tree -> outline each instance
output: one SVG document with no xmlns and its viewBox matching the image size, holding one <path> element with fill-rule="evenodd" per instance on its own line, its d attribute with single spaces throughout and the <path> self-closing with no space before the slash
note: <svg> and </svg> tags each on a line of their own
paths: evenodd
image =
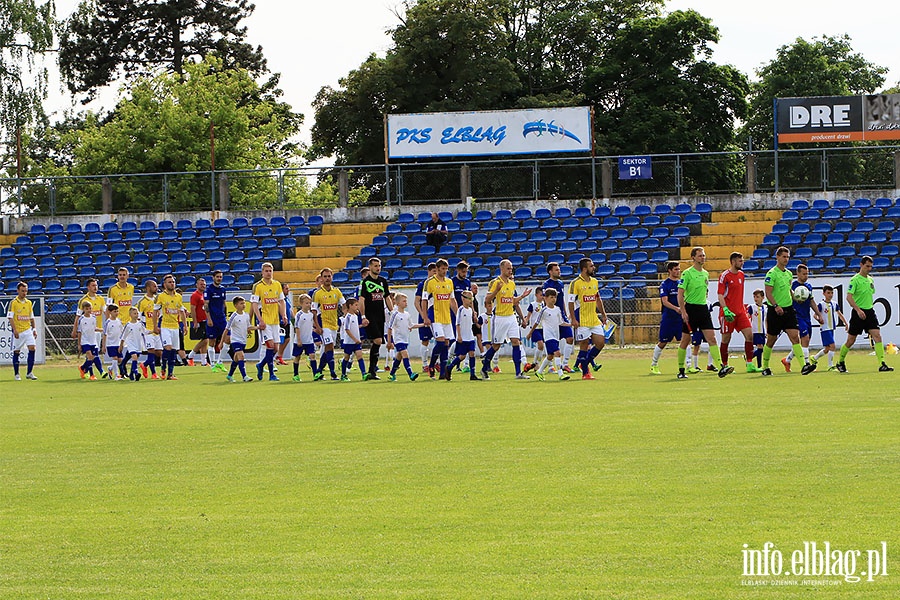
<svg viewBox="0 0 900 600">
<path fill-rule="evenodd" d="M 860 54 L 853 51 L 850 38 L 845 35 L 838 37 L 823 36 L 810 42 L 799 37 L 793 44 L 780 47 L 774 59 L 757 71 L 758 80 L 751 85 L 749 116 L 741 134 L 742 139 L 752 138 L 755 148 L 773 148 L 773 102 L 774 98 L 821 96 L 843 96 L 872 93 L 882 85 L 887 69 L 869 62 Z"/>
<path fill-rule="evenodd" d="M 121 72 L 128 78 L 153 74 L 161 70 L 181 74 L 186 63 L 199 60 L 212 52 L 220 57 L 224 69 L 239 67 L 246 69 L 254 76 L 259 76 L 267 70 L 261 47 L 254 48 L 245 42 L 246 28 L 239 25 L 256 8 L 247 0 L 220 0 L 216 2 L 197 0 L 145 0 L 138 2 L 118 0 L 84 0 L 65 24 L 61 37 L 59 62 L 62 75 L 72 94 L 86 93 L 90 100 L 99 88 L 116 80 Z"/>
<path fill-rule="evenodd" d="M 282 168 L 297 157 L 296 149 L 287 140 L 297 132 L 299 120 L 282 117 L 291 108 L 270 100 L 247 101 L 259 95 L 259 86 L 245 69 L 222 69 L 222 62 L 213 56 L 198 64 L 185 64 L 183 75 L 166 73 L 136 80 L 127 97 L 120 100 L 110 118 L 103 122 L 96 114 L 88 113 L 84 121 L 59 133 L 55 155 L 48 154 L 28 175 L 94 175 L 102 173 L 188 173 L 166 178 L 169 210 L 186 210 L 208 207 L 210 202 L 209 174 L 193 175 L 197 171 L 207 171 L 211 168 L 210 126 L 215 130 L 215 170 Z M 135 177 L 114 180 L 114 209 L 119 210 L 159 210 L 163 201 L 162 178 Z M 270 177 L 236 178 L 231 188 L 233 206 L 269 205 L 277 195 L 277 180 Z M 101 208 L 98 189 L 81 190 L 74 183 L 57 190 L 57 210 L 91 211 Z M 37 196 L 30 203 L 30 209 L 45 209 L 46 196 Z M 69 150 L 70 158 L 59 156 L 59 149 Z"/>
<path fill-rule="evenodd" d="M 52 0 L 40 4 L 35 0 L 0 0 L 0 140 L 6 142 L 16 137 L 16 132 L 41 120 L 44 115 L 41 104 L 46 95 L 47 76 L 46 69 L 39 64 L 38 57 L 51 50 L 54 38 L 55 12 Z"/>
</svg>

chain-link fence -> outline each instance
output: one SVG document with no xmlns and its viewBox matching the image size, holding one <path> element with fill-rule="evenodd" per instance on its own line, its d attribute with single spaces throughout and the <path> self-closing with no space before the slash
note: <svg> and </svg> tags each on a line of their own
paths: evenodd
<svg viewBox="0 0 900 600">
<path fill-rule="evenodd" d="M 253 209 L 326 208 L 344 206 L 456 203 L 469 197 L 484 201 L 518 201 L 637 196 L 670 196 L 788 191 L 895 189 L 899 188 L 900 146 L 877 146 L 746 152 L 651 155 L 652 179 L 618 179 L 617 156 L 490 160 L 380 165 L 313 167 L 260 170 L 0 179 L 0 214 L 93 214 L 107 210 L 113 213 L 231 209 Z"/>
</svg>

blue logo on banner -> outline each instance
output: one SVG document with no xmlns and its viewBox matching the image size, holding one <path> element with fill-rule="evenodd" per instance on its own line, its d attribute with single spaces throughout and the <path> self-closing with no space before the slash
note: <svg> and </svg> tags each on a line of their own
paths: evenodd
<svg viewBox="0 0 900 600">
<path fill-rule="evenodd" d="M 563 126 L 555 124 L 555 121 L 552 121 L 548 124 L 541 120 L 526 123 L 523 128 L 523 137 L 527 137 L 528 134 L 535 133 L 538 137 L 542 136 L 545 132 L 549 133 L 551 136 L 560 135 L 574 140 L 580 144 L 581 140 L 572 133 L 566 130 Z"/>
<path fill-rule="evenodd" d="M 621 180 L 652 179 L 652 165 L 650 156 L 631 156 L 629 157 L 619 157 L 618 161 L 619 179 Z"/>
</svg>

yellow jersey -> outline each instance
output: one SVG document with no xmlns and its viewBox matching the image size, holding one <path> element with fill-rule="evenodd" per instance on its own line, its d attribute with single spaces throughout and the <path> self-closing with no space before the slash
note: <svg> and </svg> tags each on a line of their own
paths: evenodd
<svg viewBox="0 0 900 600">
<path fill-rule="evenodd" d="M 451 299 L 454 298 L 454 287 L 451 279 L 445 277 L 442 282 L 436 277 L 432 276 L 426 280 L 423 291 L 429 294 L 434 300 L 433 308 L 434 316 L 434 322 L 441 324 L 451 324 Z"/>
<path fill-rule="evenodd" d="M 515 282 L 511 278 L 504 283 L 502 279 L 498 277 L 491 281 L 488 290 L 488 294 L 495 294 L 493 304 L 493 311 L 495 316 L 513 316 L 515 313 L 514 305 L 515 291 Z"/>
<path fill-rule="evenodd" d="M 137 307 L 141 315 L 145 322 L 145 328 L 148 333 L 153 333 L 154 326 L 153 319 L 153 314 L 155 310 L 156 303 L 156 299 L 145 295 L 137 302 Z"/>
<path fill-rule="evenodd" d="M 33 304 L 31 300 L 27 298 L 20 302 L 17 296 L 10 302 L 8 312 L 8 317 L 12 319 L 12 327 L 18 334 L 31 329 L 31 321 L 33 317 Z"/>
<path fill-rule="evenodd" d="M 127 312 L 133 304 L 134 298 L 134 286 L 128 282 L 127 287 L 121 288 L 117 283 L 110 287 L 107 296 L 110 305 L 117 305 L 120 309 L 120 318 L 124 321 L 129 320 L 122 317 L 123 312 L 121 309 L 125 308 L 124 314 L 127 318 Z"/>
<path fill-rule="evenodd" d="M 338 307 L 342 304 L 344 299 L 340 290 L 332 286 L 331 291 L 320 287 L 315 292 L 312 299 L 312 307 L 321 317 L 322 327 L 334 331 L 338 331 Z"/>
<path fill-rule="evenodd" d="M 88 295 L 85 295 L 78 301 L 76 314 L 81 317 L 82 313 L 81 306 L 86 301 L 90 302 L 92 307 L 92 311 L 96 316 L 96 326 L 98 330 L 102 329 L 103 323 L 103 314 L 105 313 L 106 303 L 106 299 L 97 294 L 93 298 Z"/>
<path fill-rule="evenodd" d="M 267 284 L 261 280 L 256 283 L 253 288 L 251 298 L 251 302 L 258 302 L 260 305 L 260 310 L 264 325 L 277 325 L 280 323 L 279 302 L 284 300 L 282 285 L 277 281 L 273 279 L 271 283 Z"/>
<path fill-rule="evenodd" d="M 599 286 L 597 280 L 591 277 L 586 280 L 579 276 L 570 283 L 569 295 L 574 301 L 575 306 L 579 309 L 579 324 L 583 327 L 593 327 L 601 325 L 596 306 L 598 295 Z"/>
<path fill-rule="evenodd" d="M 171 294 L 164 292 L 157 295 L 155 308 L 160 314 L 162 318 L 160 327 L 168 329 L 179 329 L 180 316 L 184 310 L 182 295 L 177 293 Z"/>
</svg>

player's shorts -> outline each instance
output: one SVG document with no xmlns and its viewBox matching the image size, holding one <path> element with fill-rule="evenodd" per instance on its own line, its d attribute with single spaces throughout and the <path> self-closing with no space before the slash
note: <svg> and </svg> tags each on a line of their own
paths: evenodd
<svg viewBox="0 0 900 600">
<path fill-rule="evenodd" d="M 369 320 L 368 325 L 364 328 L 360 327 L 360 339 L 368 339 L 372 340 L 377 339 L 384 339 L 385 323 L 384 315 L 382 310 L 381 318 L 376 317 Z"/>
<path fill-rule="evenodd" d="M 97 347 L 91 344 L 84 344 L 80 345 L 80 354 L 84 354 L 90 351 L 94 356 L 98 355 Z"/>
<path fill-rule="evenodd" d="M 434 336 L 431 328 L 424 326 L 418 329 L 418 333 L 420 341 L 424 342 L 433 339 Z M 421 316 L 419 323 L 422 323 Z"/>
<path fill-rule="evenodd" d="M 346 355 L 352 354 L 357 351 L 361 351 L 362 347 L 361 344 L 351 343 L 342 343 L 342 349 Z"/>
<path fill-rule="evenodd" d="M 746 311 L 743 311 L 735 313 L 735 320 L 731 322 L 727 321 L 723 313 L 720 314 L 721 332 L 724 334 L 729 334 L 742 331 L 745 329 L 751 328 L 751 323 Z"/>
<path fill-rule="evenodd" d="M 462 356 L 466 355 L 470 352 L 475 352 L 476 347 L 475 339 L 470 341 L 456 341 L 455 356 Z"/>
<path fill-rule="evenodd" d="M 754 345 L 764 345 L 766 341 L 766 334 L 762 333 L 753 333 L 753 341 Z"/>
<path fill-rule="evenodd" d="M 160 337 L 163 348 L 170 345 L 172 349 L 177 350 L 181 349 L 179 329 L 161 328 L 160 331 Z"/>
<path fill-rule="evenodd" d="M 323 328 L 321 336 L 322 343 L 326 345 L 331 345 L 335 344 L 336 338 L 336 331 L 327 328 Z"/>
<path fill-rule="evenodd" d="M 579 342 L 592 339 L 595 334 L 605 339 L 604 329 L 602 325 L 597 325 L 588 327 L 582 326 L 578 327 L 575 334 L 575 341 Z"/>
<path fill-rule="evenodd" d="M 571 325 L 565 325 L 561 324 L 559 327 L 559 333 L 560 339 L 566 339 L 573 338 L 574 334 Z"/>
<path fill-rule="evenodd" d="M 477 336 L 481 334 L 482 332 L 482 327 L 481 325 L 477 323 L 473 323 L 472 328 L 473 334 Z"/>
<path fill-rule="evenodd" d="M 312 343 L 299 345 L 295 343 L 292 350 L 292 356 L 295 357 L 301 356 L 305 354 L 308 355 L 315 355 L 315 344 Z"/>
<path fill-rule="evenodd" d="M 798 324 L 795 311 L 792 307 L 783 307 L 783 314 L 778 316 L 777 309 L 770 307 L 767 312 L 766 323 L 767 335 L 778 336 L 783 332 L 791 329 L 798 330 Z"/>
<path fill-rule="evenodd" d="M 163 348 L 162 341 L 160 335 L 150 332 L 144 332 L 144 340 L 147 351 L 154 350 L 159 350 Z"/>
<path fill-rule="evenodd" d="M 281 330 L 279 324 L 267 324 L 264 330 L 260 331 L 261 335 L 261 340 L 263 345 L 271 341 L 271 342 L 276 343 L 276 340 L 280 340 L 281 334 Z"/>
<path fill-rule="evenodd" d="M 855 309 L 851 311 L 851 315 L 848 332 L 851 335 L 857 336 L 864 332 L 881 329 L 880 328 L 874 309 L 863 309 L 865 314 L 865 319 L 860 319 Z"/>
<path fill-rule="evenodd" d="M 691 344 L 694 346 L 700 346 L 705 340 L 703 332 L 699 330 L 691 332 Z M 685 332 L 682 332 L 684 336 Z"/>
<path fill-rule="evenodd" d="M 822 345 L 826 347 L 834 344 L 834 330 L 820 329 L 820 333 Z"/>
<path fill-rule="evenodd" d="M 221 321 L 213 320 L 212 326 L 205 322 L 206 333 L 207 339 L 214 339 L 216 343 L 220 342 L 227 327 L 227 321 Z"/>
<path fill-rule="evenodd" d="M 538 341 L 543 342 L 544 340 L 543 329 L 539 328 L 533 331 L 531 335 L 531 341 L 536 344 Z"/>
<path fill-rule="evenodd" d="M 547 356 L 551 356 L 558 352 L 559 352 L 559 340 L 553 339 L 544 340 Z"/>
<path fill-rule="evenodd" d="M 683 322 L 680 320 L 663 320 L 660 325 L 659 334 L 659 342 L 667 343 L 673 340 L 681 341 Z"/>
<path fill-rule="evenodd" d="M 246 342 L 236 342 L 232 341 L 229 345 L 229 352 L 232 356 L 238 352 L 244 352 L 246 347 Z"/>
<path fill-rule="evenodd" d="M 408 347 L 408 343 L 407 343 L 398 342 L 394 344 L 395 350 L 395 352 L 399 353 L 400 352 L 407 351 Z"/>
<path fill-rule="evenodd" d="M 453 328 L 451 324 L 437 323 L 433 322 L 431 326 L 431 330 L 435 339 L 440 338 L 454 339 L 455 337 L 453 334 Z"/>
<path fill-rule="evenodd" d="M 34 332 L 31 328 L 27 330 L 19 333 L 17 338 L 13 338 L 13 351 L 15 352 L 20 351 L 24 347 L 36 345 Z"/>
<path fill-rule="evenodd" d="M 799 333 L 800 337 L 806 337 L 810 335 L 812 330 L 811 322 L 802 318 L 797 319 Z"/>
<path fill-rule="evenodd" d="M 107 346 L 106 350 L 108 358 L 122 358 L 118 346 Z"/>
<path fill-rule="evenodd" d="M 520 335 L 518 322 L 516 316 L 511 315 L 507 316 L 495 316 L 492 319 L 492 343 L 496 345 L 502 344 L 507 339 L 520 339 Z"/>
<path fill-rule="evenodd" d="M 199 341 L 207 339 L 207 324 L 205 320 L 203 320 L 198 323 L 196 328 L 192 327 L 190 328 L 189 337 L 192 340 Z"/>
<path fill-rule="evenodd" d="M 714 329 L 710 312 L 706 304 L 695 304 L 685 303 L 685 310 L 688 316 L 688 324 L 683 325 L 683 333 L 692 333 L 694 332 Z"/>
<path fill-rule="evenodd" d="M 123 356 L 127 358 L 133 355 L 140 355 L 142 354 L 142 350 L 128 347 L 125 347 Z"/>
</svg>

